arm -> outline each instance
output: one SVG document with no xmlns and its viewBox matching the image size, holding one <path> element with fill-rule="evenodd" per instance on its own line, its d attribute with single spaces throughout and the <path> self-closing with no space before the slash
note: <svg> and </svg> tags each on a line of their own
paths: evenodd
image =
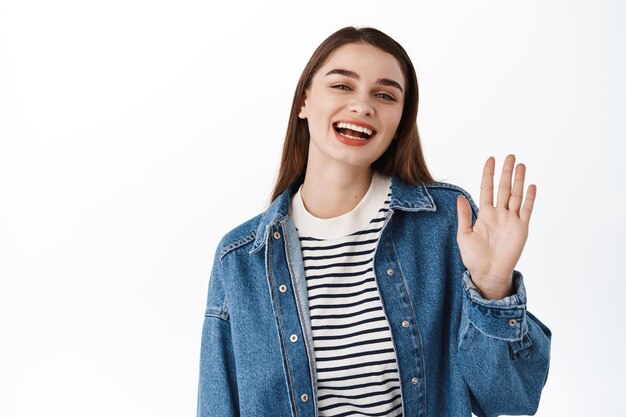
<svg viewBox="0 0 626 417">
<path fill-rule="evenodd" d="M 527 239 L 530 218 L 536 196 L 536 185 L 529 185 L 525 200 L 523 193 L 526 168 L 524 164 L 518 164 L 513 178 L 515 156 L 511 154 L 504 160 L 495 207 L 493 198 L 495 158 L 489 157 L 483 169 L 479 210 L 468 194 L 457 199 L 458 224 L 457 240 L 462 261 L 466 269 L 463 275 L 464 293 L 457 354 L 460 368 L 472 396 L 472 410 L 479 416 L 534 414 L 537 410 L 541 392 L 546 381 L 549 367 L 551 331 L 526 310 L 526 294 L 522 276 L 515 268 Z"/>
<path fill-rule="evenodd" d="M 463 276 L 464 291 L 463 298 L 463 310 L 459 332 L 459 341 L 457 355 L 461 372 L 472 394 L 472 412 L 478 416 L 518 415 L 522 414 L 531 415 L 536 413 L 541 393 L 547 379 L 549 367 L 551 334 L 550 330 L 526 309 L 526 295 L 522 274 L 515 270 L 513 274 L 513 294 L 502 299 L 488 300 L 481 296 L 471 279 L 470 273 L 466 270 Z"/>
<path fill-rule="evenodd" d="M 202 332 L 197 411 L 197 417 L 222 416 L 232 416 L 239 415 L 238 393 L 236 378 L 236 367 L 232 344 L 230 320 L 227 309 L 227 305 L 223 283 L 222 268 L 219 252 L 222 245 L 218 245 L 209 282 L 207 302 Z"/>
</svg>

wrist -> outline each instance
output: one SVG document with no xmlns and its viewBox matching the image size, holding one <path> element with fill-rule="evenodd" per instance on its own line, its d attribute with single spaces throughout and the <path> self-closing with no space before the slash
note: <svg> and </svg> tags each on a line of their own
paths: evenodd
<svg viewBox="0 0 626 417">
<path fill-rule="evenodd" d="M 482 297 L 486 300 L 502 299 L 507 297 L 511 295 L 512 289 L 512 285 L 507 288 L 501 289 L 481 289 L 480 287 L 476 286 L 478 290 Z"/>
<path fill-rule="evenodd" d="M 473 276 L 470 272 L 471 279 L 481 296 L 486 300 L 493 299 L 501 299 L 512 295 L 513 290 L 512 273 L 506 278 L 500 277 Z"/>
</svg>

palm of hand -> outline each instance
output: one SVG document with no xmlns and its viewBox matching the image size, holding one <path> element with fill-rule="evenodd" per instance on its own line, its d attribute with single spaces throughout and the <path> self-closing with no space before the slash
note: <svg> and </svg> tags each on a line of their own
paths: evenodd
<svg viewBox="0 0 626 417">
<path fill-rule="evenodd" d="M 493 183 L 495 159 L 491 157 L 485 163 L 481 185 L 480 206 L 475 224 L 472 226 L 471 209 L 467 200 L 463 197 L 459 197 L 457 204 L 458 223 L 457 240 L 462 260 L 469 271 L 475 285 L 485 293 L 498 299 L 509 294 L 512 284 L 512 273 L 520 257 L 528 235 L 528 227 L 536 192 L 536 185 L 529 185 L 525 202 L 522 207 L 525 168 L 524 164 L 517 164 L 512 190 L 511 185 L 515 155 L 509 155 L 505 160 L 499 185 L 497 206 L 493 206 Z"/>
</svg>

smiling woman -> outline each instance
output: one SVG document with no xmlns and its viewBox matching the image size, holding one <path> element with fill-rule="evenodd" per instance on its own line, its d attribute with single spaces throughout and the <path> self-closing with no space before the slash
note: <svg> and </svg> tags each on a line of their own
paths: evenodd
<svg viewBox="0 0 626 417">
<path fill-rule="evenodd" d="M 322 170 L 329 176 L 341 175 L 347 178 L 346 184 L 354 181 L 353 172 L 359 178 L 366 178 L 369 187 L 369 166 L 382 155 L 389 146 L 395 135 L 402 115 L 403 103 L 402 85 L 406 84 L 399 62 L 390 54 L 369 44 L 357 43 L 350 43 L 337 48 L 315 74 L 305 90 L 299 115 L 300 119 L 307 119 L 311 143 L 308 156 L 308 176 L 318 177 L 322 171 L 310 171 L 314 169 Z M 327 213 L 328 217 L 334 217 L 335 213 Z M 359 146 L 358 150 L 351 149 L 352 146 Z M 365 135 L 364 128 L 371 132 Z M 308 188 L 306 179 L 304 189 Z M 343 123 L 340 128 L 336 123 Z"/>
<path fill-rule="evenodd" d="M 526 240 L 537 187 L 530 185 L 522 207 L 525 166 L 518 163 L 513 184 L 514 155 L 509 155 L 504 163 L 495 206 L 493 200 L 494 158 L 488 158 L 484 166 L 479 211 L 469 194 L 459 186 L 433 180 L 426 166 L 417 129 L 418 89 L 414 67 L 402 46 L 377 29 L 346 27 L 329 36 L 313 53 L 296 87 L 277 180 L 268 209 L 224 234 L 215 253 L 203 326 L 197 416 L 457 416 L 484 416 L 534 414 L 548 376 L 551 331 L 526 309 L 526 292 L 521 272 L 514 270 Z"/>
</svg>

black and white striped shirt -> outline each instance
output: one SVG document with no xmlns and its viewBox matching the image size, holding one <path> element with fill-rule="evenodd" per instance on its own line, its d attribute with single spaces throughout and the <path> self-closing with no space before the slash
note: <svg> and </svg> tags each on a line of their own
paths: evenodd
<svg viewBox="0 0 626 417">
<path fill-rule="evenodd" d="M 373 268 L 373 257 L 388 207 L 391 194 L 391 178 L 374 172 L 370 186 L 366 194 L 354 209 L 343 215 L 328 219 L 317 218 L 307 211 L 302 201 L 300 190 L 292 197 L 290 211 L 299 234 L 306 276 L 318 382 L 318 404 L 320 416 L 402 416 L 402 403 L 400 381 L 396 357 L 389 324 L 384 311 Z"/>
</svg>

